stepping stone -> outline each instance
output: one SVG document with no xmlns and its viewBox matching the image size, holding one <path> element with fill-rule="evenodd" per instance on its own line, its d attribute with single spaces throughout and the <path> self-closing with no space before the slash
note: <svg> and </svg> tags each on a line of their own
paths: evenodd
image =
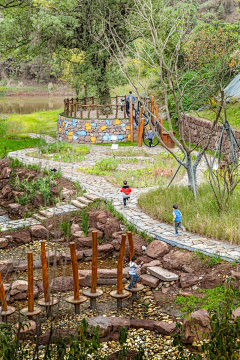
<svg viewBox="0 0 240 360">
<path fill-rule="evenodd" d="M 78 208 L 82 209 L 86 207 L 87 205 L 82 203 L 77 200 L 72 200 L 71 203 L 72 204 Z"/>
<path fill-rule="evenodd" d="M 88 205 L 93 202 L 91 201 L 93 200 L 90 200 L 83 196 L 84 197 L 77 197 L 77 201 L 78 201 L 84 204 Z"/>
<path fill-rule="evenodd" d="M 148 274 L 144 274 L 140 276 L 140 280 L 143 285 L 146 285 L 152 287 L 152 288 L 156 288 L 159 284 L 159 279 L 154 276 Z"/>
<path fill-rule="evenodd" d="M 39 210 L 39 214 L 45 216 L 43 217 L 49 218 L 53 217 L 53 213 L 51 211 L 45 210 Z"/>
<path fill-rule="evenodd" d="M 83 196 L 88 199 L 92 201 L 94 201 L 98 199 L 100 199 L 100 197 L 94 194 L 86 193 L 84 193 Z"/>
<path fill-rule="evenodd" d="M 164 281 L 173 281 L 178 280 L 179 276 L 178 275 L 160 267 L 148 267 L 147 269 L 150 273 L 152 275 Z"/>
<path fill-rule="evenodd" d="M 38 214 L 34 214 L 33 217 L 34 218 L 40 221 L 46 221 L 47 218 Z"/>
</svg>

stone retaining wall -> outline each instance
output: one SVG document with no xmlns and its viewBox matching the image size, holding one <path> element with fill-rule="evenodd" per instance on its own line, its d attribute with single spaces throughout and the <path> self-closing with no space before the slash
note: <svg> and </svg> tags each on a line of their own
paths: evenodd
<svg viewBox="0 0 240 360">
<path fill-rule="evenodd" d="M 57 140 L 62 141 L 76 143 L 101 143 L 118 142 L 122 142 L 130 140 L 130 119 L 110 119 L 102 120 L 104 119 L 87 120 L 68 118 L 64 116 L 59 115 L 58 119 L 57 128 Z M 135 139 L 137 134 L 137 126 L 138 125 L 134 124 Z"/>
<path fill-rule="evenodd" d="M 191 143 L 198 144 L 200 140 L 202 147 L 206 143 L 207 139 L 206 135 L 210 133 L 212 122 L 202 118 L 189 115 L 186 114 L 184 124 L 184 132 L 185 138 L 188 142 L 191 138 Z M 216 127 L 215 132 L 208 147 L 211 150 L 216 150 L 217 145 L 220 138 L 221 132 L 222 130 L 218 128 L 222 125 L 218 124 Z M 225 131 L 223 139 L 223 145 L 222 149 L 224 154 L 229 154 L 231 151 L 230 142 Z M 233 131 L 238 142 L 240 145 L 240 131 L 235 130 Z"/>
</svg>

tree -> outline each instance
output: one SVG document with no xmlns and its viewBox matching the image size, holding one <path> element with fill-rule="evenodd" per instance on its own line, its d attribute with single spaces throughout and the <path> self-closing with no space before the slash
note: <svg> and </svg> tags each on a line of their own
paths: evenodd
<svg viewBox="0 0 240 360">
<path fill-rule="evenodd" d="M 135 79 L 129 73 L 125 53 L 139 60 L 140 67 L 144 64 L 158 75 L 167 121 L 166 125 L 162 126 L 155 117 L 155 122 L 149 124 L 162 145 L 187 171 L 189 188 L 193 190 L 196 200 L 197 194 L 197 167 L 210 143 L 216 125 L 221 115 L 224 101 L 223 82 L 230 70 L 225 53 L 219 54 L 217 60 L 213 55 L 205 63 L 193 60 L 186 56 L 184 51 L 195 29 L 192 21 L 195 10 L 191 3 L 184 1 L 171 1 L 171 7 L 165 0 L 133 0 L 133 8 L 126 21 L 133 38 L 141 39 L 130 45 L 120 39 L 114 28 L 102 13 L 103 30 L 106 22 L 111 29 L 111 36 L 115 41 L 115 48 L 111 48 L 107 33 L 105 36 L 105 42 L 101 42 L 115 60 L 143 103 L 141 96 L 141 91 L 147 94 L 148 90 L 143 84 L 137 85 Z M 185 113 L 191 109 L 198 95 L 195 89 L 201 88 L 202 85 L 207 93 L 207 98 L 215 100 L 216 107 L 214 110 L 216 115 L 207 138 L 201 139 L 198 144 L 192 146 L 190 133 L 186 138 L 184 131 Z M 174 151 L 166 146 L 161 139 L 156 124 L 168 133 L 183 155 L 179 157 Z M 170 109 L 170 98 L 178 120 L 178 128 L 179 138 L 174 133 L 174 123 Z M 194 163 L 191 154 L 201 145 Z M 183 105 L 185 98 L 192 99 L 187 109 Z M 144 103 L 144 111 L 149 114 L 148 118 L 153 115 Z M 233 44 L 229 43 L 227 54 L 230 54 L 233 48 Z M 199 48 L 199 57 L 207 56 L 205 52 Z M 191 71 L 192 77 L 185 80 Z M 108 41 L 108 46 L 104 45 Z"/>
</svg>

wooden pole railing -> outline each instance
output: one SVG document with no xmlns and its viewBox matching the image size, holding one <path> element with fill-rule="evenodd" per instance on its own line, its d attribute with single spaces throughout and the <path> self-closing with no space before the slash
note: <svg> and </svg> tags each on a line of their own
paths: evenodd
<svg viewBox="0 0 240 360">
<path fill-rule="evenodd" d="M 125 249 L 126 240 L 126 236 L 127 235 L 123 234 L 121 240 L 121 244 L 119 256 L 118 262 L 117 273 L 117 292 L 118 294 L 122 294 L 123 290 L 123 261 Z"/>
</svg>

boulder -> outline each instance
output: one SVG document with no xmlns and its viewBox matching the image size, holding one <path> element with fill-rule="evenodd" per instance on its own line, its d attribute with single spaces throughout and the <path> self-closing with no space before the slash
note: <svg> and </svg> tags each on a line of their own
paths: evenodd
<svg viewBox="0 0 240 360">
<path fill-rule="evenodd" d="M 12 191 L 12 187 L 10 185 L 6 185 L 2 188 L 2 192 L 3 196 L 7 198 L 8 196 Z"/>
<path fill-rule="evenodd" d="M 10 274 L 13 270 L 13 264 L 12 260 L 0 260 L 0 271 L 1 275 L 3 275 Z"/>
<path fill-rule="evenodd" d="M 27 260 L 24 260 L 20 261 L 14 261 L 13 264 L 13 271 L 26 271 L 28 268 L 28 264 Z"/>
<path fill-rule="evenodd" d="M 85 236 L 83 231 L 79 230 L 81 231 L 76 231 L 76 232 L 72 234 L 72 238 L 75 239 L 77 239 Z"/>
<path fill-rule="evenodd" d="M 181 274 L 180 277 L 180 283 L 182 288 L 184 289 L 192 286 L 198 283 L 199 282 L 199 278 L 198 277 L 193 275 L 194 274 L 185 273 L 187 274 Z"/>
<path fill-rule="evenodd" d="M 48 260 L 50 264 L 52 264 L 56 261 L 57 263 L 60 259 L 60 253 L 58 251 L 54 250 L 48 250 L 46 253 L 47 260 Z"/>
<path fill-rule="evenodd" d="M 156 321 L 154 325 L 156 330 L 160 333 L 160 334 L 169 336 L 170 335 L 174 334 L 176 331 L 176 323 L 172 323 L 170 324 L 164 321 Z"/>
<path fill-rule="evenodd" d="M 193 273 L 194 271 L 191 267 L 185 264 L 184 263 L 182 267 L 182 271 L 183 271 L 187 273 Z"/>
<path fill-rule="evenodd" d="M 8 241 L 4 238 L 0 238 L 0 249 L 6 248 L 8 245 Z"/>
<path fill-rule="evenodd" d="M 142 319 L 131 319 L 130 322 L 130 327 L 135 329 L 144 328 L 146 330 L 148 330 L 153 331 L 155 327 L 154 324 L 155 324 L 154 320 Z"/>
<path fill-rule="evenodd" d="M 21 204 L 17 203 L 13 203 L 8 205 L 8 209 L 9 213 L 14 215 L 18 215 L 20 214 Z"/>
<path fill-rule="evenodd" d="M 71 225 L 71 234 L 73 235 L 75 232 L 80 231 L 81 231 L 81 229 L 79 225 L 74 223 Z"/>
<path fill-rule="evenodd" d="M 168 245 L 164 242 L 157 240 L 152 241 L 147 247 L 145 254 L 151 258 L 156 259 L 161 257 L 168 253 L 169 253 L 170 249 Z"/>
<path fill-rule="evenodd" d="M 120 226 L 120 222 L 119 219 L 115 218 L 108 218 L 105 225 L 105 237 L 107 240 L 112 239 L 113 232 L 114 233 L 115 233 L 121 230 Z"/>
<path fill-rule="evenodd" d="M 208 313 L 206 309 L 201 309 L 191 313 L 188 318 L 184 320 L 183 325 L 184 338 L 184 342 L 188 344 L 192 344 L 194 340 L 194 339 L 203 340 L 207 334 L 209 334 L 211 330 L 210 325 L 210 318 Z"/>
<path fill-rule="evenodd" d="M 52 279 L 50 283 L 50 287 L 53 292 L 62 292 L 73 291 L 73 277 L 69 276 L 66 277 L 62 276 L 60 277 L 59 277 Z M 43 292 L 43 282 L 38 282 L 37 285 L 39 292 Z"/>
<path fill-rule="evenodd" d="M 42 225 L 33 225 L 31 226 L 30 226 L 29 230 L 32 237 L 42 239 L 47 239 L 49 235 L 49 231 Z"/>
<path fill-rule="evenodd" d="M 23 280 L 17 280 L 13 282 L 11 287 L 11 291 L 15 291 L 20 292 L 28 291 L 28 282 Z"/>
<path fill-rule="evenodd" d="M 218 276 L 218 270 L 217 272 L 213 272 L 208 274 L 205 276 L 204 277 L 201 283 L 201 288 L 206 289 L 212 289 L 223 283 L 223 279 L 222 278 Z"/>
<path fill-rule="evenodd" d="M 32 320 L 29 320 L 28 323 L 22 326 L 22 323 L 19 331 L 19 323 L 16 324 L 15 329 L 16 333 L 19 334 L 19 340 L 28 340 L 28 339 L 37 335 L 41 335 L 41 329 L 39 324 Z"/>
<path fill-rule="evenodd" d="M 143 285 L 146 285 L 151 287 L 152 288 L 156 288 L 159 284 L 160 280 L 157 278 L 151 275 L 145 274 L 144 274 L 140 276 L 140 280 Z"/>
<path fill-rule="evenodd" d="M 77 337 L 78 335 L 77 330 L 75 329 L 52 329 L 54 330 L 44 332 L 44 333 L 39 336 L 39 341 L 38 339 L 39 345 L 46 345 L 50 343 L 50 342 L 55 343 L 60 339 L 64 338 L 66 342 L 72 337 L 70 336 Z"/>
<path fill-rule="evenodd" d="M 114 332 L 119 331 L 121 327 L 126 327 L 128 329 L 130 328 L 131 324 L 129 319 L 120 317 L 110 317 L 109 320 L 111 321 L 112 327 Z"/>
<path fill-rule="evenodd" d="M 98 246 L 98 258 L 103 258 L 109 255 L 109 253 L 113 252 L 114 249 L 112 244 L 106 244 Z M 90 250 L 84 250 L 84 255 L 87 259 L 87 257 L 92 257 L 92 249 L 88 249 Z"/>
<path fill-rule="evenodd" d="M 162 261 L 163 267 L 169 270 L 181 270 L 183 265 L 189 264 L 191 262 L 193 254 L 192 253 L 187 251 L 178 250 L 176 251 L 172 251 L 163 257 Z"/>
<path fill-rule="evenodd" d="M 4 167 L 2 171 L 1 169 L 0 178 L 1 179 L 7 179 L 9 178 L 12 171 L 10 167 Z"/>
<path fill-rule="evenodd" d="M 143 264 L 141 267 L 141 274 L 146 274 L 147 272 L 147 268 L 149 267 L 160 266 L 161 264 L 162 263 L 158 260 L 154 260 L 148 263 Z"/>
<path fill-rule="evenodd" d="M 106 279 L 117 278 L 117 269 L 98 269 L 97 274 L 98 278 L 102 278 Z M 90 270 L 79 270 L 78 273 L 79 273 L 79 277 L 85 277 L 92 274 L 92 271 Z M 129 268 L 123 268 L 123 275 L 122 273 L 123 278 L 129 278 Z"/>
<path fill-rule="evenodd" d="M 110 319 L 107 318 L 102 316 L 97 316 L 99 317 L 94 317 L 90 318 L 88 322 L 90 329 L 89 329 L 91 334 L 93 332 L 91 328 L 95 328 L 97 326 L 99 326 L 99 338 L 107 336 L 111 331 L 112 329 L 112 324 L 110 320 Z"/>
<path fill-rule="evenodd" d="M 97 223 L 101 224 L 105 224 L 107 220 L 108 216 L 106 212 L 104 211 L 90 211 L 88 214 L 88 223 L 90 228 L 98 228 L 97 225 Z"/>
<path fill-rule="evenodd" d="M 91 228 L 93 227 L 89 228 L 88 233 L 88 237 L 92 237 L 92 231 L 97 231 L 97 237 L 98 239 L 102 239 L 103 235 L 103 232 L 95 228 Z"/>
<path fill-rule="evenodd" d="M 55 229 L 51 231 L 50 232 L 51 237 L 55 238 L 53 239 L 57 239 L 61 238 L 62 234 L 63 236 L 63 232 L 62 229 Z"/>
<path fill-rule="evenodd" d="M 12 234 L 13 237 L 13 240 L 18 244 L 20 245 L 25 244 L 27 244 L 31 242 L 31 236 L 28 230 L 20 230 Z"/>
<path fill-rule="evenodd" d="M 75 240 L 76 248 L 77 249 L 82 249 L 87 247 L 92 248 L 92 237 L 82 237 Z"/>
<path fill-rule="evenodd" d="M 120 242 L 116 239 L 114 239 L 111 243 L 115 250 L 118 251 L 120 250 L 120 246 L 121 246 Z"/>
</svg>

